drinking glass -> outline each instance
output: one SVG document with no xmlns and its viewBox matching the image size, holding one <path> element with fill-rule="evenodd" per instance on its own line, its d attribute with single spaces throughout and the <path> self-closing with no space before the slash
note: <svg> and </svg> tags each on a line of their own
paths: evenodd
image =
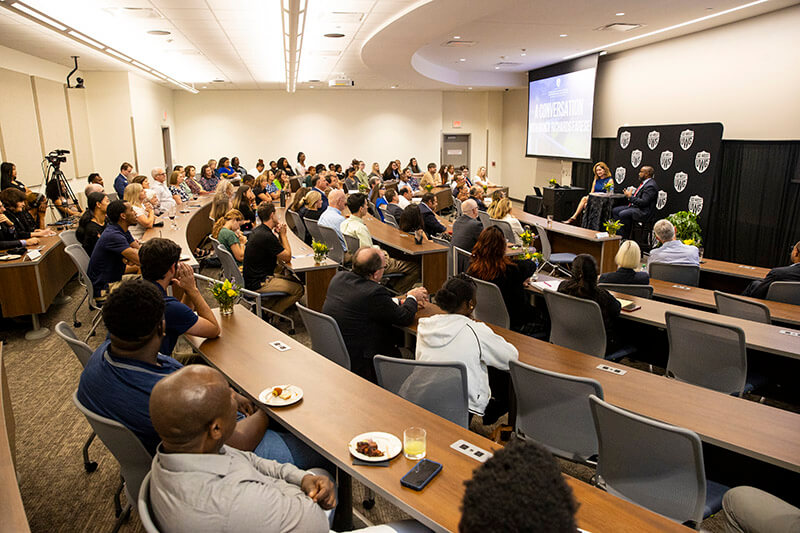
<svg viewBox="0 0 800 533">
<path fill-rule="evenodd" d="M 177 224 L 175 223 L 175 219 L 177 207 L 174 205 L 169 207 L 168 212 L 168 217 L 170 218 L 171 222 L 171 226 L 173 230 L 177 230 Z"/>
<path fill-rule="evenodd" d="M 404 444 L 404 455 L 407 459 L 414 460 L 418 460 L 424 458 L 426 455 L 426 431 L 422 428 L 412 427 L 405 430 L 403 434 Z"/>
<path fill-rule="evenodd" d="M 547 227 L 552 229 L 553 215 L 547 215 Z"/>
</svg>

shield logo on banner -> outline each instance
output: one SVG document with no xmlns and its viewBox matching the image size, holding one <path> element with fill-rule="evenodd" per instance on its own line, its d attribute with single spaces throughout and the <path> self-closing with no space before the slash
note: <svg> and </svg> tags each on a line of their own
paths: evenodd
<svg viewBox="0 0 800 533">
<path fill-rule="evenodd" d="M 710 164 L 710 158 L 711 154 L 705 151 L 701 151 L 696 154 L 695 162 L 695 166 L 698 172 L 702 173 L 707 170 Z"/>
<path fill-rule="evenodd" d="M 652 131 L 648 133 L 647 142 L 648 147 L 652 150 L 655 149 L 659 142 L 660 138 L 660 133 L 657 131 Z"/>
<path fill-rule="evenodd" d="M 679 144 L 683 150 L 688 150 L 691 146 L 693 142 L 694 138 L 694 131 L 688 129 L 680 132 Z"/>
<path fill-rule="evenodd" d="M 656 206 L 658 210 L 660 210 L 664 208 L 666 204 L 667 200 L 667 192 L 661 189 L 658 193 L 657 201 Z"/>
<path fill-rule="evenodd" d="M 625 179 L 626 175 L 626 168 L 624 167 L 617 167 L 615 171 L 615 180 L 617 184 L 621 184 Z"/>
<path fill-rule="evenodd" d="M 635 168 L 639 166 L 641 164 L 642 160 L 642 152 L 639 150 L 634 150 L 631 154 L 631 165 Z"/>
<path fill-rule="evenodd" d="M 697 195 L 694 195 L 690 197 L 688 204 L 688 210 L 696 216 L 700 214 L 702 210 L 703 206 L 703 198 Z"/>
<path fill-rule="evenodd" d="M 631 133 L 628 131 L 623 131 L 620 135 L 620 140 L 619 140 L 621 148 L 626 149 L 629 145 L 631 137 Z"/>
<path fill-rule="evenodd" d="M 684 172 L 677 172 L 674 176 L 674 187 L 677 193 L 681 193 L 685 189 L 688 182 L 688 175 Z"/>
<path fill-rule="evenodd" d="M 660 160 L 661 168 L 666 171 L 671 165 L 673 161 L 673 152 L 667 150 L 661 153 Z"/>
</svg>

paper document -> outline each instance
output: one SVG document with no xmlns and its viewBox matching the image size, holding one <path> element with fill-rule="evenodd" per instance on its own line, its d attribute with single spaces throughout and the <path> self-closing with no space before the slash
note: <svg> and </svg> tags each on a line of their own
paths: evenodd
<svg viewBox="0 0 800 533">
<path fill-rule="evenodd" d="M 534 286 L 542 290 L 548 289 L 555 291 L 559 288 L 558 287 L 563 280 L 553 279 L 555 280 L 541 281 L 537 281 L 533 283 L 533 287 Z"/>
</svg>

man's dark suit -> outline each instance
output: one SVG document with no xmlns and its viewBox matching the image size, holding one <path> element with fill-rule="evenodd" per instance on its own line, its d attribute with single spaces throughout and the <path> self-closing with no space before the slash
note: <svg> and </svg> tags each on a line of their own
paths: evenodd
<svg viewBox="0 0 800 533">
<path fill-rule="evenodd" d="M 612 212 L 613 218 L 621 221 L 623 225 L 618 233 L 624 238 L 628 238 L 634 221 L 645 221 L 650 219 L 654 212 L 658 196 L 659 189 L 654 178 L 648 178 L 641 186 L 635 194 L 630 198 L 629 205 L 615 207 Z"/>
<path fill-rule="evenodd" d="M 471 252 L 483 228 L 482 224 L 478 218 L 472 218 L 467 215 L 462 215 L 456 219 L 453 225 L 453 232 L 451 241 L 452 245 L 467 251 Z M 465 271 L 468 265 L 468 261 L 459 257 L 458 261 L 459 271 Z"/>
<path fill-rule="evenodd" d="M 421 202 L 419 205 L 423 219 L 424 227 L 424 231 L 429 238 L 433 235 L 437 235 L 446 231 L 446 227 L 440 223 L 435 214 L 430 208 L 429 206 Z"/>
<path fill-rule="evenodd" d="M 341 271 L 331 280 L 322 312 L 336 319 L 349 354 L 353 372 L 375 383 L 376 379 L 372 359 L 377 354 L 392 356 L 400 355 L 393 340 L 397 338 L 400 330 L 392 326 L 407 326 L 413 323 L 417 309 L 417 304 L 415 298 L 407 298 L 402 305 L 395 304 L 389 291 L 378 283 L 348 271 Z"/>
<path fill-rule="evenodd" d="M 772 283 L 777 281 L 796 282 L 800 282 L 800 263 L 795 263 L 789 266 L 773 268 L 768 273 L 763 280 L 758 280 L 751 282 L 742 295 L 756 298 L 765 299 L 767 295 L 769 288 Z"/>
<path fill-rule="evenodd" d="M 483 202 L 483 201 L 476 197 L 470 195 L 469 199 L 474 200 L 477 204 L 479 210 L 482 211 L 487 211 L 487 207 Z"/>
<path fill-rule="evenodd" d="M 399 224 L 399 220 L 401 213 L 402 215 L 403 210 L 398 204 L 394 203 L 389 203 L 387 206 L 386 211 L 393 216 Z"/>
<path fill-rule="evenodd" d="M 649 275 L 647 271 L 639 272 L 629 268 L 620 268 L 614 272 L 608 272 L 600 275 L 599 280 L 600 283 L 626 284 L 649 285 Z"/>
</svg>

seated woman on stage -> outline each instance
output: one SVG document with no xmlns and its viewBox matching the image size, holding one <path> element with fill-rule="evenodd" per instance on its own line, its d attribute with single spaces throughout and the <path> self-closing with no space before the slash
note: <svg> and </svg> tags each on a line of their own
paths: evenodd
<svg viewBox="0 0 800 533">
<path fill-rule="evenodd" d="M 70 205 L 70 201 L 67 196 L 67 192 L 62 182 L 57 179 L 50 179 L 46 185 L 45 194 L 50 201 L 56 208 L 62 218 L 81 215 L 80 207 L 75 204 Z"/>
<path fill-rule="evenodd" d="M 615 257 L 615 262 L 618 266 L 618 270 L 614 272 L 608 272 L 600 275 L 599 281 L 601 283 L 630 284 L 649 285 L 649 273 L 646 271 L 635 271 L 641 264 L 641 252 L 638 244 L 632 240 L 627 240 L 622 243 Z"/>
<path fill-rule="evenodd" d="M 510 391 L 508 370 L 510 361 L 518 359 L 518 352 L 516 348 L 494 332 L 484 323 L 473 320 L 471 315 L 476 303 L 476 283 L 464 274 L 449 279 L 435 295 L 436 304 L 448 314 L 438 314 L 419 319 L 415 359 L 421 361 L 462 361 L 467 368 L 468 406 L 470 413 L 482 416 L 484 425 L 490 425 L 508 411 Z"/>
<path fill-rule="evenodd" d="M 511 215 L 511 209 L 512 209 L 510 200 L 506 198 L 500 198 L 492 202 L 487 211 L 491 218 L 501 220 L 509 223 L 515 236 L 515 244 L 521 245 L 522 241 L 520 236 L 524 231 L 519 220 Z"/>
<path fill-rule="evenodd" d="M 497 285 L 503 297 L 511 322 L 511 329 L 519 332 L 535 321 L 535 312 L 528 302 L 524 287 L 536 268 L 535 263 L 529 260 L 514 261 L 506 255 L 506 239 L 499 227 L 491 226 L 482 231 L 472 251 L 472 256 L 467 273 L 474 277 Z"/>
<path fill-rule="evenodd" d="M 597 287 L 598 271 L 594 257 L 588 254 L 579 254 L 572 264 L 572 278 L 561 283 L 557 292 L 580 298 L 595 301 L 600 307 L 606 332 L 608 351 L 614 342 L 614 324 L 621 311 L 621 303 L 605 289 Z"/>
<path fill-rule="evenodd" d="M 76 237 L 90 257 L 98 240 L 106 225 L 106 208 L 110 202 L 106 194 L 99 192 L 94 192 L 87 195 L 87 209 L 81 217 L 76 232 Z"/>
<path fill-rule="evenodd" d="M 136 216 L 136 224 L 129 226 L 128 230 L 133 238 L 137 240 L 141 240 L 146 230 L 153 227 L 156 218 L 152 205 L 146 201 L 146 196 L 145 191 L 141 184 L 136 182 L 126 185 L 124 193 L 124 201 L 130 204 Z"/>
<path fill-rule="evenodd" d="M 613 180 L 613 176 L 606 163 L 601 161 L 595 164 L 593 168 L 593 180 L 591 190 L 591 192 L 603 192 L 606 183 Z M 575 212 L 570 218 L 563 222 L 570 224 L 576 221 L 578 217 L 586 206 L 588 202 L 589 196 L 587 195 L 581 199 Z"/>
<path fill-rule="evenodd" d="M 219 241 L 222 246 L 232 254 L 238 266 L 242 266 L 247 239 L 240 230 L 244 218 L 241 212 L 235 209 L 231 209 L 222 217 L 216 220 L 212 229 L 211 236 Z"/>
<path fill-rule="evenodd" d="M 238 210 L 244 218 L 240 228 L 244 231 L 251 230 L 255 223 L 255 196 L 251 188 L 246 185 L 242 185 L 237 189 L 232 202 L 232 209 Z"/>
</svg>

